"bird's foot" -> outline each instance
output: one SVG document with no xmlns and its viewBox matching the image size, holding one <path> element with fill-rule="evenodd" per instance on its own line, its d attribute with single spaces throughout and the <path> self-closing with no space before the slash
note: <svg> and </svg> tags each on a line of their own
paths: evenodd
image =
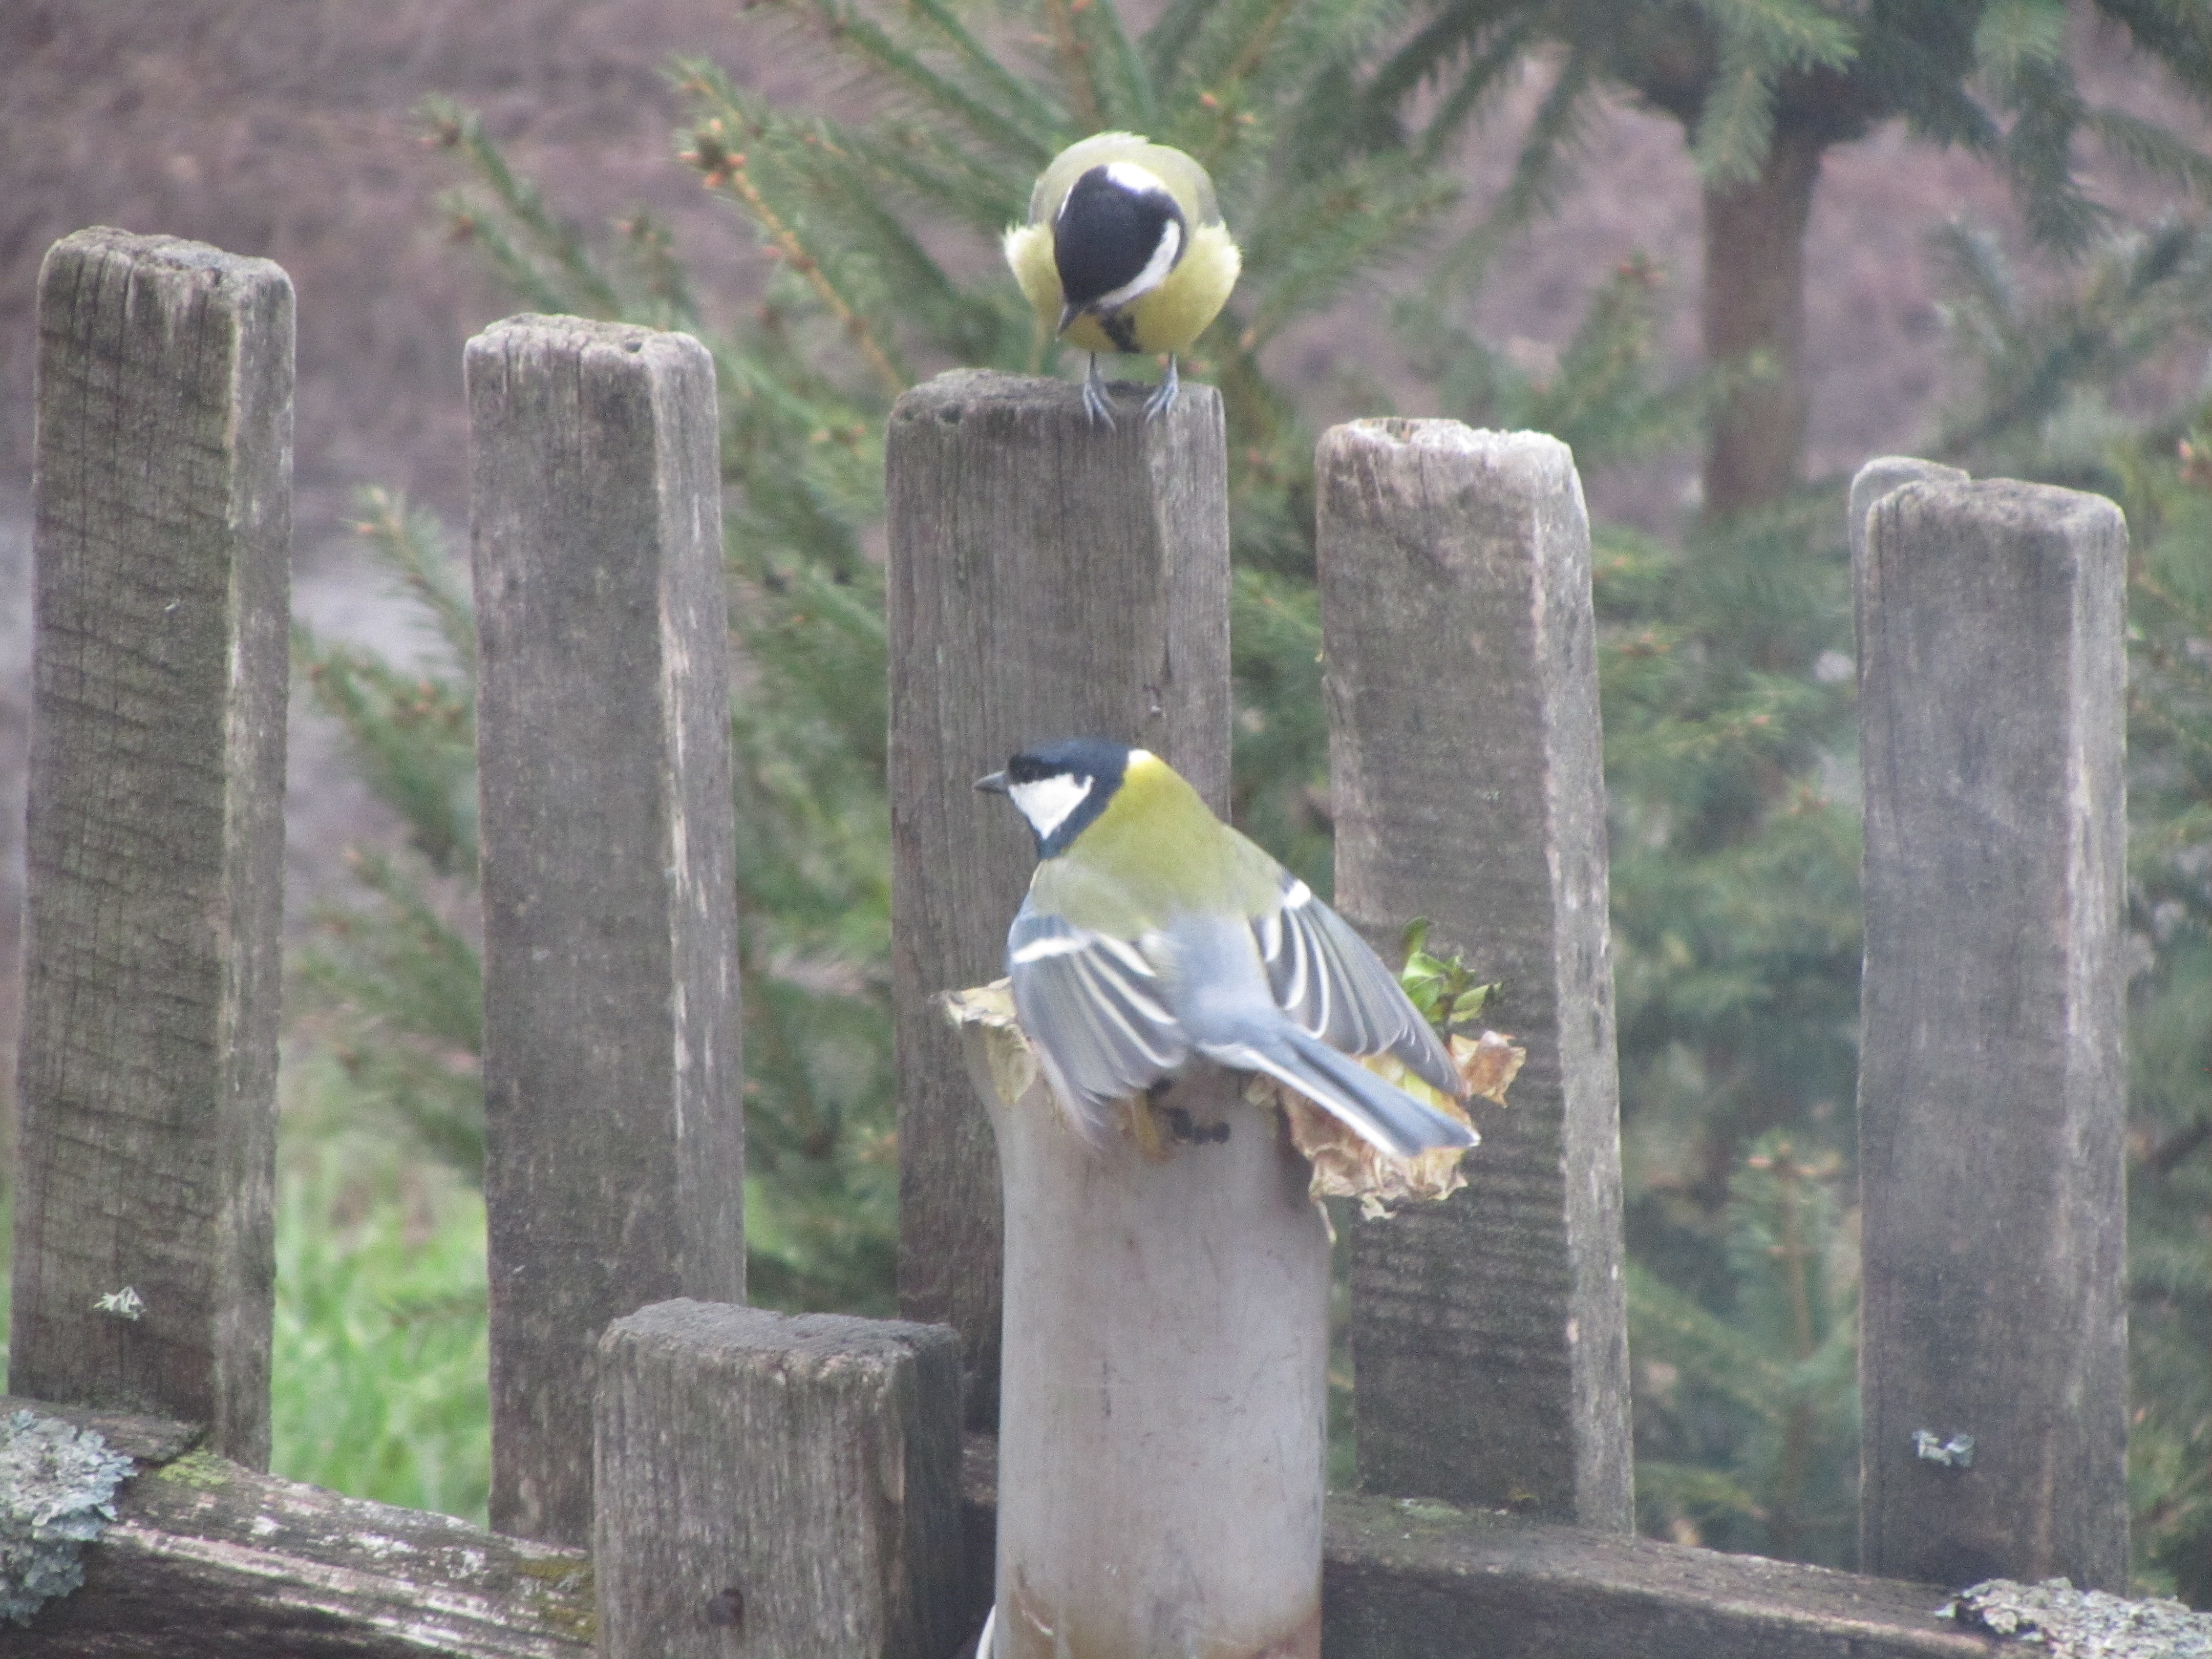
<svg viewBox="0 0 2212 1659">
<path fill-rule="evenodd" d="M 1179 398 L 1179 379 L 1176 356 L 1170 353 L 1164 379 L 1147 400 L 1144 407 L 1145 418 L 1148 422 L 1158 419 L 1174 407 Z"/>
<path fill-rule="evenodd" d="M 1089 371 L 1081 388 L 1082 403 L 1091 424 L 1111 429 L 1115 426 L 1106 383 L 1100 371 L 1096 353 L 1091 356 Z"/>
</svg>

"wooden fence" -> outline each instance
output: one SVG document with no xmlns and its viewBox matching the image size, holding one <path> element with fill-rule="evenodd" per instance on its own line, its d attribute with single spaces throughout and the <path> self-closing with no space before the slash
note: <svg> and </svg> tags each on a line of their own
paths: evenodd
<svg viewBox="0 0 2212 1659">
<path fill-rule="evenodd" d="M 78 1589 L 4 1638 L 21 1654 L 880 1655 L 948 1659 L 989 1601 L 1000 1255 L 995 1147 L 933 994 L 992 978 L 1030 860 L 1020 827 L 968 783 L 1024 740 L 1087 730 L 1146 744 L 1224 805 L 1229 749 L 1227 483 L 1218 397 L 1194 386 L 1164 421 L 1091 432 L 1070 384 L 958 372 L 902 398 L 889 432 L 890 738 L 904 1322 L 781 1316 L 743 1307 L 742 1149 L 715 400 L 709 359 L 685 337 L 569 319 L 514 318 L 470 345 L 483 811 L 495 1532 L 315 1491 L 266 1474 L 292 314 L 283 271 L 185 243 L 89 230 L 56 245 L 41 273 L 34 739 L 9 1405 L 98 1427 L 137 1466 Z M 1434 1209 L 1360 1225 L 1352 1243 L 1362 1491 L 1328 1500 L 1322 1650 L 1334 1659 L 1491 1655 L 1962 1656 L 1994 1645 L 1933 1617 L 1938 1589 L 1995 1573 L 2121 1589 L 2127 1565 L 2121 1241 L 2122 520 L 2100 498 L 1882 461 L 1852 491 L 1865 789 L 1863 1555 L 1873 1577 L 1633 1538 L 1611 976 L 1587 524 L 1570 455 L 1550 438 L 1386 420 L 1335 428 L 1321 444 L 1316 498 L 1342 909 L 1379 937 L 1419 914 L 1505 987 L 1490 1016 L 1530 1051 L 1510 1111 L 1484 1110 L 1468 1190 Z"/>
</svg>

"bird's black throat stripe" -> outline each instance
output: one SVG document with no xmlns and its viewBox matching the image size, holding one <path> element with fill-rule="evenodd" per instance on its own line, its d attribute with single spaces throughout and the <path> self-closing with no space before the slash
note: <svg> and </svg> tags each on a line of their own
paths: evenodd
<svg viewBox="0 0 2212 1659">
<path fill-rule="evenodd" d="M 1179 242 L 1187 246 L 1188 232 L 1181 209 L 1164 189 L 1133 190 L 1116 180 L 1107 165 L 1086 172 L 1071 189 L 1054 222 L 1054 256 L 1065 301 L 1073 310 L 1085 310 L 1135 280 L 1146 269 L 1170 224 L 1176 226 Z M 1132 351 L 1109 315 L 1101 315 L 1102 324 L 1123 349 Z M 1178 263 L 1185 246 L 1177 246 L 1175 262 Z"/>
<path fill-rule="evenodd" d="M 1121 352 L 1135 355 L 1139 350 L 1135 336 L 1133 319 L 1126 310 L 1097 313 L 1097 319 L 1103 330 Z"/>
</svg>

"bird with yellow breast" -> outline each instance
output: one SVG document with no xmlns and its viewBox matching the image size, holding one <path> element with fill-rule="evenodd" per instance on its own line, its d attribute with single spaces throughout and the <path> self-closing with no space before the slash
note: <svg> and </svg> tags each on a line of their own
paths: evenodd
<svg viewBox="0 0 2212 1659">
<path fill-rule="evenodd" d="M 1046 330 L 1091 355 L 1082 400 L 1094 423 L 1113 425 L 1109 398 L 1097 361 L 1101 352 L 1168 356 L 1166 375 L 1144 406 L 1148 421 L 1173 406 L 1180 389 L 1176 360 L 1222 310 L 1238 277 L 1242 256 L 1222 221 L 1211 179 L 1202 166 L 1180 150 L 1125 131 L 1086 137 L 1062 151 L 1039 178 L 1031 195 L 1027 223 L 1010 228 L 1004 237 L 1005 256 Z"/>
</svg>

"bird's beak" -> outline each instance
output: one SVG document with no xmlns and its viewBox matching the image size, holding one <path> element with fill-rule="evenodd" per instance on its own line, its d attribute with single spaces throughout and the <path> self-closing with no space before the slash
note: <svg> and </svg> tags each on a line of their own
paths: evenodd
<svg viewBox="0 0 2212 1659">
<path fill-rule="evenodd" d="M 1064 335 L 1071 325 L 1081 314 L 1082 307 L 1072 303 L 1066 303 L 1063 307 L 1055 335 Z"/>
<path fill-rule="evenodd" d="M 1005 772 L 1001 770 L 989 775 L 976 781 L 973 787 L 976 791 L 1002 794 L 1008 794 L 1008 788 Z"/>
</svg>

